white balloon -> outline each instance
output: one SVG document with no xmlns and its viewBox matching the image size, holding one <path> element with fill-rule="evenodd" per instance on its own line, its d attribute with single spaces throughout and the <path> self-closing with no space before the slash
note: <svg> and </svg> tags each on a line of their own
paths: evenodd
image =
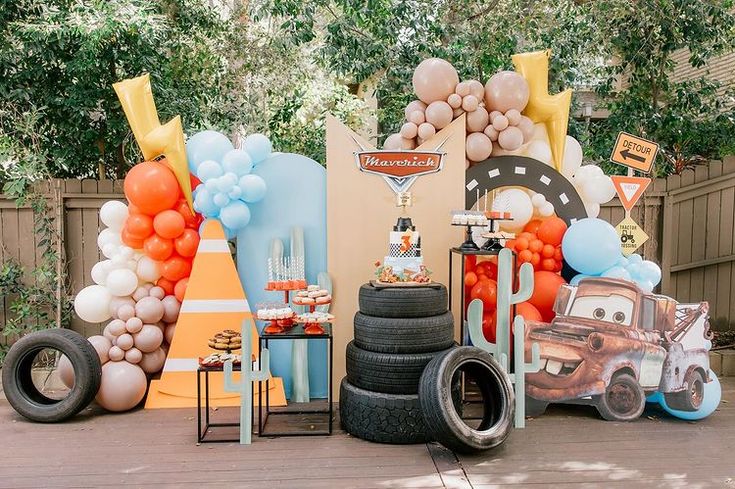
<svg viewBox="0 0 735 489">
<path fill-rule="evenodd" d="M 76 296 L 74 300 L 74 309 L 81 320 L 92 323 L 103 322 L 111 317 L 109 307 L 112 296 L 106 287 L 101 285 L 91 285 L 81 290 Z"/>
<path fill-rule="evenodd" d="M 107 276 L 106 286 L 110 293 L 115 296 L 127 296 L 133 293 L 136 289 L 138 285 L 138 279 L 137 274 L 126 268 L 114 270 Z"/>
<path fill-rule="evenodd" d="M 138 277 L 144 282 L 154 282 L 159 279 L 161 275 L 159 263 L 147 256 L 145 256 L 138 261 L 136 272 Z"/>
<path fill-rule="evenodd" d="M 544 141 L 538 140 L 533 140 L 527 145 L 526 150 L 526 155 L 531 158 L 533 158 L 544 163 L 548 165 L 552 163 L 552 154 L 551 149 L 548 143 Z"/>
<path fill-rule="evenodd" d="M 529 222 L 533 216 L 534 207 L 529 196 L 525 191 L 518 189 L 507 189 L 500 193 L 493 203 L 493 210 L 506 212 L 510 212 L 513 221 L 501 221 L 501 229 L 512 232 L 520 231 Z"/>
<path fill-rule="evenodd" d="M 547 202 L 545 197 L 543 194 L 537 193 L 531 197 L 531 201 L 534 207 L 540 208 L 542 206 Z"/>
<path fill-rule="evenodd" d="M 98 237 L 97 242 L 98 246 L 101 250 L 108 244 L 113 244 L 119 247 L 122 243 L 120 233 L 109 228 L 101 231 Z"/>
<path fill-rule="evenodd" d="M 590 218 L 595 218 L 599 215 L 600 209 L 600 205 L 596 203 L 591 203 L 585 202 L 584 204 L 587 215 Z"/>
<path fill-rule="evenodd" d="M 571 178 L 580 167 L 583 159 L 583 153 L 581 145 L 576 139 L 570 136 L 566 136 L 566 143 L 563 158 L 562 169 L 561 173 L 567 178 Z"/>
<path fill-rule="evenodd" d="M 101 248 L 103 255 L 107 258 L 113 258 L 117 253 L 119 249 L 119 245 L 117 245 L 113 243 L 108 243 L 101 247 Z"/>
<path fill-rule="evenodd" d="M 545 202 L 544 204 L 539 207 L 539 214 L 543 217 L 548 217 L 554 214 L 554 205 L 550 202 Z"/>
<path fill-rule="evenodd" d="M 607 202 L 614 198 L 616 192 L 611 180 L 608 176 L 602 175 L 597 175 L 586 179 L 585 179 L 578 189 L 582 198 L 586 202 L 591 202 L 599 204 L 602 204 Z"/>
<path fill-rule="evenodd" d="M 110 260 L 105 260 L 95 264 L 92 268 L 91 273 L 91 278 L 96 284 L 104 286 L 109 272 L 105 264 Z"/>
<path fill-rule="evenodd" d="M 123 202 L 117 201 L 107 201 L 100 209 L 100 219 L 107 227 L 119 232 L 123 227 L 128 216 L 128 207 Z"/>
</svg>

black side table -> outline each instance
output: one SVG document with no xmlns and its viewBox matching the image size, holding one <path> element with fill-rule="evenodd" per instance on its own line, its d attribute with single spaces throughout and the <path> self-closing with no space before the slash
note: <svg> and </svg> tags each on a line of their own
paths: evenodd
<svg viewBox="0 0 735 489">
<path fill-rule="evenodd" d="M 465 288 L 464 284 L 465 270 L 465 257 L 470 256 L 498 256 L 502 248 L 498 249 L 484 250 L 482 249 L 471 251 L 464 250 L 458 247 L 449 248 L 449 283 L 448 287 L 449 303 L 449 309 L 451 312 L 452 306 L 453 278 L 453 261 L 454 255 L 459 255 L 461 260 L 460 275 L 460 345 L 469 345 L 469 340 L 465 325 L 466 308 L 465 307 Z M 515 252 L 513 252 L 513 262 L 512 267 L 513 273 L 511 279 L 511 289 L 515 290 L 516 283 L 517 263 Z M 515 304 L 512 306 L 511 317 L 515 317 Z"/>
<path fill-rule="evenodd" d="M 303 324 L 299 324 L 281 333 L 262 333 L 259 342 L 259 351 L 268 347 L 270 341 L 303 339 L 312 340 L 326 340 L 328 344 L 328 376 L 327 409 L 291 409 L 287 407 L 277 409 L 271 408 L 269 396 L 269 380 L 265 380 L 265 403 L 259 402 L 258 412 L 258 436 L 274 437 L 283 436 L 302 436 L 331 435 L 333 428 L 333 408 L 332 399 L 333 377 L 333 337 L 331 324 L 322 324 L 324 334 L 305 334 Z M 302 415 L 305 414 L 314 414 L 328 416 L 327 420 L 328 430 L 296 431 L 266 432 L 266 426 L 270 415 Z M 259 400 L 263 400 L 263 382 L 258 382 L 258 388 Z"/>
<path fill-rule="evenodd" d="M 220 427 L 240 427 L 240 422 L 216 423 L 210 422 L 210 405 L 209 382 L 209 376 L 210 372 L 224 372 L 223 366 L 212 367 L 208 367 L 200 365 L 197 370 L 197 443 L 240 443 L 239 434 L 237 438 L 231 439 L 207 439 L 207 435 L 211 433 L 210 429 Z M 204 404 L 205 412 L 204 421 L 202 418 L 202 377 L 204 377 Z M 241 371 L 241 365 L 233 365 L 233 371 Z M 239 417 L 239 410 L 237 416 Z"/>
</svg>

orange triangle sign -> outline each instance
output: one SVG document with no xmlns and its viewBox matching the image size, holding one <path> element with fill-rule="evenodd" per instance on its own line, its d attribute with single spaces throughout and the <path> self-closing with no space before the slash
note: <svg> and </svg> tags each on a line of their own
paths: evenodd
<svg viewBox="0 0 735 489">
<path fill-rule="evenodd" d="M 611 178 L 623 207 L 628 211 L 630 211 L 640 198 L 651 182 L 651 178 L 628 176 L 623 176 L 613 175 Z"/>
</svg>

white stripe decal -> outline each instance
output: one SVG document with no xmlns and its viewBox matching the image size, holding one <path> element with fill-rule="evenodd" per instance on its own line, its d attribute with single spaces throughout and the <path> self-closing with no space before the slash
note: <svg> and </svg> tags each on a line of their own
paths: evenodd
<svg viewBox="0 0 735 489">
<path fill-rule="evenodd" d="M 466 185 L 467 190 L 470 191 L 472 190 L 480 184 L 475 180 L 474 179 Z"/>
<path fill-rule="evenodd" d="M 526 173 L 526 169 L 527 168 L 518 166 L 519 167 L 515 167 L 515 173 L 517 174 L 521 174 L 525 175 Z"/>
<path fill-rule="evenodd" d="M 492 179 L 500 175 L 500 170 L 496 168 L 494 169 L 489 171 L 488 173 L 488 177 Z"/>
<path fill-rule="evenodd" d="M 227 241 L 222 239 L 204 239 L 200 241 L 197 252 L 202 253 L 230 253 L 230 250 Z"/>
<path fill-rule="evenodd" d="M 196 371 L 198 368 L 198 359 L 194 358 L 168 358 L 165 362 L 163 371 L 168 372 L 179 372 Z"/>
<path fill-rule="evenodd" d="M 183 302 L 179 313 L 215 313 L 219 312 L 224 313 L 251 312 L 248 302 L 244 299 L 224 300 L 215 299 L 211 300 L 190 300 L 188 299 Z"/>
</svg>

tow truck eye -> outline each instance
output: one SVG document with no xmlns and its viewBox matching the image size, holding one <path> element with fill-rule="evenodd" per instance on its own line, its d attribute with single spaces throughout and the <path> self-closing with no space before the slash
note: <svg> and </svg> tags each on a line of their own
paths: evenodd
<svg viewBox="0 0 735 489">
<path fill-rule="evenodd" d="M 593 315 L 595 319 L 602 320 L 605 316 L 605 310 L 602 308 L 597 308 L 593 311 Z"/>
<path fill-rule="evenodd" d="M 614 322 L 618 323 L 622 323 L 625 319 L 625 315 L 623 312 L 619 311 L 613 315 L 613 318 Z"/>
</svg>

